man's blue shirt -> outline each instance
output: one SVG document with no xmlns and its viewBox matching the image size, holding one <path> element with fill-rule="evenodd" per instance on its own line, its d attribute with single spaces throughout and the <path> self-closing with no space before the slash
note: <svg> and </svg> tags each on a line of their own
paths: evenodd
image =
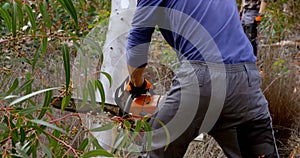
<svg viewBox="0 0 300 158">
<path fill-rule="evenodd" d="M 180 60 L 184 59 L 189 60 L 195 60 L 218 63 L 232 64 L 246 62 L 255 62 L 256 58 L 253 53 L 252 46 L 244 33 L 239 18 L 236 2 L 235 0 L 138 0 L 137 9 L 132 22 L 132 28 L 129 34 L 127 46 L 127 63 L 134 67 L 138 67 L 146 63 L 147 63 L 147 55 L 150 41 L 155 26 L 158 26 L 164 38 L 175 50 Z"/>
</svg>

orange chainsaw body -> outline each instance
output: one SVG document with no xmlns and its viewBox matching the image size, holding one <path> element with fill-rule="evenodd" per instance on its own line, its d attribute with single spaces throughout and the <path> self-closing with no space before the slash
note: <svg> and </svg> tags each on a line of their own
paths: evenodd
<svg viewBox="0 0 300 158">
<path fill-rule="evenodd" d="M 137 98 L 134 98 L 134 99 L 131 104 L 131 106 L 129 112 L 130 113 L 134 115 L 138 115 L 145 116 L 143 115 L 153 114 L 155 111 L 157 107 L 159 102 L 162 100 L 163 96 L 159 95 L 153 95 L 151 96 L 147 95 L 143 95 Z"/>
</svg>

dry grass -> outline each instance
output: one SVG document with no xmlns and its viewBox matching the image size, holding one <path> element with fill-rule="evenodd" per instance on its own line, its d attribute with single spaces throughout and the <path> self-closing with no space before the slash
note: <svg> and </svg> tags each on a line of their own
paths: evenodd
<svg viewBox="0 0 300 158">
<path fill-rule="evenodd" d="M 294 147 L 290 145 L 293 140 L 290 136 L 299 136 L 299 130 L 300 98 L 299 94 L 300 88 L 300 69 L 298 63 L 297 58 L 299 54 L 299 49 L 295 46 L 265 46 L 260 48 L 259 61 L 261 68 L 263 78 L 263 83 L 262 88 L 267 99 L 269 103 L 269 106 L 273 121 L 273 125 L 275 130 L 275 135 L 277 139 L 277 143 L 281 157 L 287 157 L 293 149 L 294 151 Z"/>
</svg>

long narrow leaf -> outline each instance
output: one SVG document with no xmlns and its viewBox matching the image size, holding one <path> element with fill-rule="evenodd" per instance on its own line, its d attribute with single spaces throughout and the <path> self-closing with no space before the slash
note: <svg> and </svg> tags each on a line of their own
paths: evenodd
<svg viewBox="0 0 300 158">
<path fill-rule="evenodd" d="M 33 61 L 32 62 L 32 73 L 34 73 L 35 67 L 37 62 L 39 58 L 39 54 L 41 50 L 40 46 L 39 48 L 37 48 L 36 52 L 35 52 Z"/>
<path fill-rule="evenodd" d="M 71 99 L 71 95 L 68 95 L 64 97 L 62 101 L 61 110 L 61 111 L 65 111 L 63 110 L 68 106 Z"/>
<path fill-rule="evenodd" d="M 22 158 L 30 158 L 25 152 L 17 148 L 18 153 L 19 153 Z"/>
<path fill-rule="evenodd" d="M 38 117 L 38 119 L 41 119 L 45 114 L 47 110 L 45 107 L 48 107 L 51 102 L 53 94 L 53 92 L 51 91 L 47 91 L 45 97 L 42 111 L 41 112 Z"/>
<path fill-rule="evenodd" d="M 167 139 L 166 142 L 167 140 L 166 145 L 164 150 L 166 150 L 168 146 L 170 143 L 170 135 L 169 131 L 165 125 L 161 120 L 157 119 L 154 120 L 156 121 L 164 128 Z"/>
<path fill-rule="evenodd" d="M 30 85 L 31 87 L 32 82 L 33 84 L 34 79 L 29 79 L 22 85 L 21 86 L 21 87 L 16 90 L 16 94 L 18 94 L 22 92 L 28 88 Z"/>
<path fill-rule="evenodd" d="M 0 123 L 0 130 L 4 130 L 2 131 L 7 132 L 11 130 L 4 124 Z"/>
<path fill-rule="evenodd" d="M 25 10 L 29 18 L 30 24 L 31 22 L 31 27 L 34 34 L 35 34 L 37 29 L 36 22 L 36 18 L 30 6 L 26 4 L 24 7 L 25 7 Z"/>
<path fill-rule="evenodd" d="M 88 89 L 91 101 L 92 108 L 95 108 L 96 107 L 96 103 L 95 90 L 93 83 L 90 81 L 88 83 Z"/>
<path fill-rule="evenodd" d="M 32 122 L 38 124 L 43 125 L 56 130 L 61 132 L 65 134 L 66 134 L 68 133 L 64 130 L 60 128 L 53 124 L 51 124 L 45 121 L 41 120 L 29 120 Z"/>
<path fill-rule="evenodd" d="M 44 3 L 42 2 L 39 3 L 39 6 L 42 16 L 43 19 L 46 27 L 51 28 L 51 23 L 48 12 L 47 11 L 48 7 L 47 6 L 47 1 L 44 1 Z"/>
<path fill-rule="evenodd" d="M 86 147 L 88 144 L 88 138 L 86 138 L 80 143 L 80 147 L 79 145 L 78 150 L 83 151 L 84 151 Z"/>
<path fill-rule="evenodd" d="M 7 10 L 3 9 L 0 7 L 0 14 L 1 16 L 4 20 L 6 24 L 8 31 L 12 31 L 12 23 L 10 17 L 10 16 Z"/>
<path fill-rule="evenodd" d="M 74 21 L 75 23 L 76 28 L 78 28 L 78 20 L 76 8 L 74 6 L 73 2 L 70 0 L 58 0 L 66 11 L 67 11 Z"/>
<path fill-rule="evenodd" d="M 129 143 L 134 142 L 134 141 L 137 135 L 138 136 L 139 135 L 142 125 L 141 121 L 139 119 L 136 124 L 136 126 L 133 134 L 130 141 L 129 142 Z"/>
<path fill-rule="evenodd" d="M 115 156 L 105 150 L 101 149 L 96 149 L 98 150 L 93 150 L 86 153 L 81 157 L 86 158 L 101 156 L 112 157 L 113 157 Z"/>
<path fill-rule="evenodd" d="M 42 42 L 42 53 L 43 59 L 47 51 L 48 39 L 47 37 L 43 37 Z"/>
<path fill-rule="evenodd" d="M 18 27 L 19 30 L 21 26 L 22 27 L 24 24 L 24 18 L 22 9 L 22 5 L 20 1 L 18 0 L 14 0 L 14 3 L 15 1 L 17 5 L 17 9 L 18 15 L 17 13 L 19 25 L 18 24 L 19 29 Z"/>
<path fill-rule="evenodd" d="M 12 17 L 12 32 L 14 38 L 16 36 L 17 22 L 17 6 L 16 2 L 13 2 Z"/>
<path fill-rule="evenodd" d="M 151 133 L 152 129 L 149 123 L 145 121 L 140 122 L 142 123 L 145 131 L 146 137 L 147 142 L 146 143 L 145 148 L 146 146 L 146 150 L 150 150 L 151 149 L 152 131 Z"/>
<path fill-rule="evenodd" d="M 68 47 L 65 43 L 62 47 L 62 51 L 64 64 L 65 73 L 66 85 L 66 91 L 68 91 L 70 80 L 70 52 Z"/>
<path fill-rule="evenodd" d="M 92 145 L 97 149 L 103 149 L 96 138 L 93 136 L 91 136 L 91 139 L 90 137 Z"/>
<path fill-rule="evenodd" d="M 41 143 L 40 145 L 45 154 L 46 154 L 48 158 L 52 158 L 52 154 L 48 147 L 47 147 L 43 144 Z"/>
<path fill-rule="evenodd" d="M 24 115 L 32 113 L 36 111 L 42 107 L 40 106 L 34 106 L 32 107 L 26 108 L 22 110 L 21 110 L 19 114 L 22 115 Z"/>
<path fill-rule="evenodd" d="M 102 84 L 99 80 L 95 80 L 95 84 L 98 89 L 100 93 L 101 99 L 102 110 L 104 110 L 105 102 L 105 94 L 104 89 Z"/>
<path fill-rule="evenodd" d="M 14 105 L 23 101 L 27 100 L 27 99 L 39 94 L 49 91 L 54 90 L 60 89 L 60 87 L 53 87 L 55 88 L 50 88 L 37 91 L 24 96 L 17 99 L 10 103 L 10 106 Z"/>
<path fill-rule="evenodd" d="M 109 124 L 95 128 L 90 130 L 90 132 L 99 132 L 108 130 L 112 129 L 115 125 L 112 123 Z"/>
<path fill-rule="evenodd" d="M 6 95 L 12 94 L 10 93 L 12 92 L 18 87 L 19 83 L 18 78 L 16 78 L 13 83 L 13 84 L 6 93 Z"/>
<path fill-rule="evenodd" d="M 112 79 L 111 75 L 106 72 L 100 72 L 104 75 L 105 75 L 109 82 L 110 86 L 111 88 L 112 86 Z"/>
</svg>

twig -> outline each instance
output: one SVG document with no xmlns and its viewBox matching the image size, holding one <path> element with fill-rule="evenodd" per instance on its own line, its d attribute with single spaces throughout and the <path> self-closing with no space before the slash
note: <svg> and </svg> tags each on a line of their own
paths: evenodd
<svg viewBox="0 0 300 158">
<path fill-rule="evenodd" d="M 63 117 L 50 121 L 48 122 L 50 123 L 59 122 L 57 121 L 63 120 L 69 117 L 75 116 L 79 118 L 80 118 L 80 115 L 77 113 L 70 113 L 72 114 L 68 114 Z"/>
<path fill-rule="evenodd" d="M 76 151 L 73 147 L 69 145 L 65 142 L 52 135 L 52 134 L 46 131 L 44 132 L 54 139 L 59 142 L 63 144 L 67 147 L 68 147 L 68 149 L 66 153 L 67 153 L 71 150 L 72 153 L 75 154 L 76 157 L 79 157 Z"/>
<path fill-rule="evenodd" d="M 271 87 L 274 82 L 275 84 L 275 80 L 276 81 L 281 78 L 281 77 L 289 72 L 290 71 L 287 71 L 283 73 L 278 76 L 265 88 L 263 92 L 264 93 Z"/>
</svg>

